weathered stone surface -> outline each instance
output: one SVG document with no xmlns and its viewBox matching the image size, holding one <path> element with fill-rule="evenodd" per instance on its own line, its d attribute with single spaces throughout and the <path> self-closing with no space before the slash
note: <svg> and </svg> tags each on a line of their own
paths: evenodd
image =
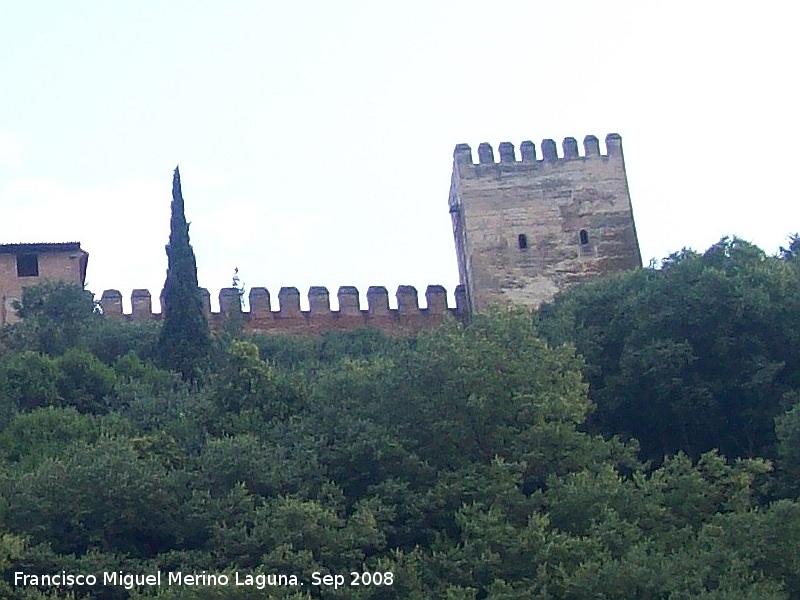
<svg viewBox="0 0 800 600">
<path fill-rule="evenodd" d="M 545 140 L 542 145 L 543 160 L 535 160 L 534 147 L 529 141 L 522 144 L 522 161 L 513 162 L 488 162 L 492 150 L 483 143 L 480 164 L 473 164 L 466 145 L 457 146 L 449 200 L 461 280 L 465 287 L 470 311 L 482 310 L 494 303 L 513 303 L 535 308 L 568 287 L 609 273 L 641 267 L 641 263 L 619 135 L 611 134 L 606 138 L 608 154 L 600 156 L 597 137 L 586 136 L 584 155 L 579 157 L 575 140 L 569 137 L 564 141 L 565 157 L 557 157 L 555 141 Z"/>
</svg>

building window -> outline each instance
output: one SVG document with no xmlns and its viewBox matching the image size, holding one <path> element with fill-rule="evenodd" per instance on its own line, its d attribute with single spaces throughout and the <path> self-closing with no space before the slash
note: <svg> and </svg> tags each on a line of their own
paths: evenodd
<svg viewBox="0 0 800 600">
<path fill-rule="evenodd" d="M 519 234 L 518 237 L 518 244 L 520 249 L 526 249 L 528 248 L 528 244 L 527 237 L 525 234 Z"/>
<path fill-rule="evenodd" d="M 17 262 L 17 273 L 18 277 L 35 277 L 39 276 L 38 254 L 21 254 L 16 256 Z"/>
<path fill-rule="evenodd" d="M 586 246 L 589 242 L 589 238 L 588 233 L 585 229 L 581 229 L 579 233 L 580 244 Z"/>
</svg>

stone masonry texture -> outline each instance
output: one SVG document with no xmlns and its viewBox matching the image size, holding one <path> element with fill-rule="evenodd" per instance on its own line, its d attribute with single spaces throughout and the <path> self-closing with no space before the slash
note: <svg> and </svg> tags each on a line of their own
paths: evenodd
<svg viewBox="0 0 800 600">
<path fill-rule="evenodd" d="M 486 143 L 479 147 L 479 163 L 473 164 L 470 147 L 461 144 L 456 148 L 449 200 L 461 282 L 465 286 L 469 311 L 481 311 L 493 304 L 515 304 L 535 308 L 571 286 L 603 275 L 640 267 L 641 262 L 619 135 L 611 134 L 606 138 L 607 155 L 600 155 L 598 138 L 586 136 L 584 156 L 579 156 L 576 141 L 570 137 L 564 140 L 562 157 L 557 156 L 554 142 L 546 139 L 542 145 L 543 158 L 537 161 L 533 143 L 524 141 L 520 148 L 522 160 L 517 162 L 513 145 L 507 142 L 500 145 L 500 162 L 495 162 L 492 148 Z"/>
</svg>

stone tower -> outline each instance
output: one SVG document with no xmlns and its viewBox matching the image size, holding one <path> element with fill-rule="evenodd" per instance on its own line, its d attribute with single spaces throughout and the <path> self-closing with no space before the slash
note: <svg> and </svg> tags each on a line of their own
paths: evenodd
<svg viewBox="0 0 800 600">
<path fill-rule="evenodd" d="M 598 138 L 588 135 L 584 141 L 584 155 L 580 156 L 575 138 L 563 139 L 563 156 L 559 157 L 555 141 L 549 139 L 542 142 L 542 158 L 538 160 L 534 144 L 527 140 L 520 145 L 520 160 L 516 159 L 514 145 L 505 141 L 498 146 L 500 161 L 495 163 L 493 148 L 487 143 L 480 144 L 478 151 L 479 163 L 474 165 L 470 147 L 465 144 L 456 145 L 449 200 L 461 282 L 465 287 L 469 311 L 479 311 L 494 303 L 522 305 L 535 308 L 570 286 L 607 274 L 642 267 L 625 170 L 620 135 L 610 133 L 606 138 L 606 155 L 601 154 Z"/>
</svg>

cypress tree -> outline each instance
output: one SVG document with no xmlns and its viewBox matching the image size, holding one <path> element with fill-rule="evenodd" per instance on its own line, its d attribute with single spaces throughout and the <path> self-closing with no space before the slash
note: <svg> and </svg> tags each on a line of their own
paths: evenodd
<svg viewBox="0 0 800 600">
<path fill-rule="evenodd" d="M 198 285 L 196 260 L 189 238 L 189 227 L 185 215 L 184 201 L 182 196 L 179 170 L 176 166 L 173 179 L 169 243 L 166 247 L 168 265 L 164 289 L 162 310 L 163 318 L 158 350 L 161 366 L 181 373 L 186 380 L 195 380 L 210 347 L 210 337 L 208 323 L 203 311 L 203 307 Z"/>
</svg>

